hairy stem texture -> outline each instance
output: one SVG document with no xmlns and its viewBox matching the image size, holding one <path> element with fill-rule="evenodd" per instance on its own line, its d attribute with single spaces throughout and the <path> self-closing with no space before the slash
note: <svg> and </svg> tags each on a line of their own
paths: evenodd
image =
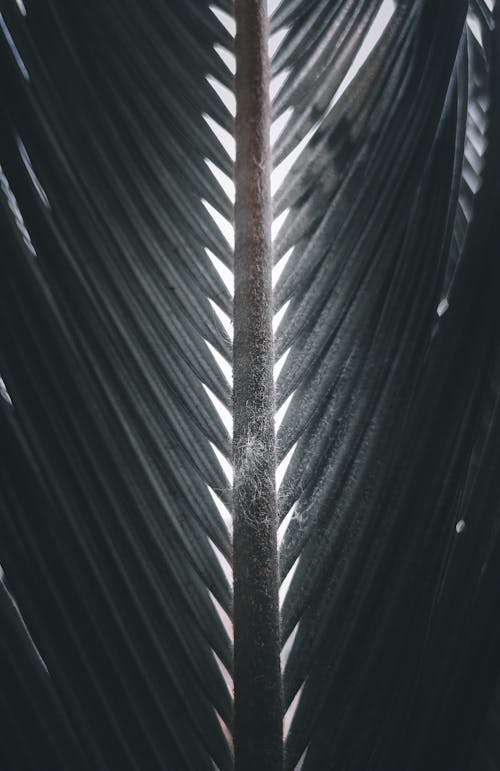
<svg viewBox="0 0 500 771">
<path fill-rule="evenodd" d="M 268 24 L 265 0 L 235 0 L 236 35 L 236 91 L 235 236 L 234 267 L 234 419 L 233 446 L 234 480 L 233 502 L 234 520 L 233 562 L 234 578 L 234 657 L 235 711 L 234 722 L 235 766 L 238 771 L 278 771 L 283 766 L 278 580 L 274 418 L 272 265 L 270 171 L 270 122 L 268 42 Z"/>
</svg>

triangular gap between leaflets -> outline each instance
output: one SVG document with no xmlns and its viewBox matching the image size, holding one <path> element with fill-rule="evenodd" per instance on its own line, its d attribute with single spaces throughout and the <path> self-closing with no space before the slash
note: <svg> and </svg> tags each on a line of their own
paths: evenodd
<svg viewBox="0 0 500 771">
<path fill-rule="evenodd" d="M 234 746 L 232 734 L 229 728 L 219 713 L 214 707 L 214 711 L 228 745 L 231 755 L 234 756 Z M 218 771 L 220 770 L 212 758 L 213 767 Z"/>
<path fill-rule="evenodd" d="M 211 441 L 210 445 L 215 455 L 218 460 L 222 470 L 228 482 L 228 486 L 232 486 L 233 480 L 233 470 L 232 465 L 226 457 Z"/>
<path fill-rule="evenodd" d="M 230 588 L 233 584 L 233 575 L 232 568 L 226 557 L 224 555 L 212 540 L 208 538 L 211 547 L 217 559 L 225 577 Z"/>
<path fill-rule="evenodd" d="M 206 200 L 202 199 L 203 204 L 226 240 L 232 250 L 234 247 L 234 228 L 231 222 L 224 217 L 221 213 Z"/>
<path fill-rule="evenodd" d="M 229 386 L 232 386 L 232 370 L 230 362 L 218 352 L 210 342 L 205 340 L 206 344 L 216 363 L 219 371 L 224 377 Z M 232 417 L 231 419 L 231 429 L 228 433 L 232 433 Z"/>
<path fill-rule="evenodd" d="M 205 77 L 209 84 L 220 98 L 227 108 L 232 117 L 234 118 L 236 111 L 236 103 L 234 94 L 228 87 L 212 76 L 210 75 Z"/>
<path fill-rule="evenodd" d="M 218 615 L 223 627 L 226 632 L 229 639 L 232 644 L 233 638 L 233 625 L 231 619 L 217 599 L 210 590 L 208 590 L 210 598 Z"/>
<path fill-rule="evenodd" d="M 296 559 L 292 566 L 283 580 L 280 587 L 279 594 L 279 600 L 280 608 L 282 608 L 298 566 L 300 559 L 300 554 Z"/>
<path fill-rule="evenodd" d="M 203 387 L 206 392 L 220 419 L 230 437 L 232 436 L 233 424 L 232 416 L 229 410 L 204 382 Z"/>
<path fill-rule="evenodd" d="M 235 57 L 233 52 L 226 48 L 220 45 L 216 45 L 215 50 L 218 55 L 224 63 L 228 69 L 230 73 L 234 76 L 236 67 L 235 62 Z"/>
<path fill-rule="evenodd" d="M 235 159 L 235 141 L 233 136 L 229 132 L 210 116 L 203 112 L 202 117 L 205 121 L 210 129 L 224 148 L 233 162 Z"/>
<path fill-rule="evenodd" d="M 235 38 L 234 37 L 236 33 L 235 21 L 233 17 L 229 14 L 217 6 L 213 5 L 210 5 L 209 8 L 212 12 L 218 19 L 225 28 L 231 37 Z"/>
<path fill-rule="evenodd" d="M 289 657 L 297 636 L 299 628 L 300 620 L 295 626 L 285 642 L 282 646 L 280 661 L 281 665 L 281 669 L 282 673 L 284 673 Z"/>
<path fill-rule="evenodd" d="M 296 510 L 298 505 L 298 501 L 295 501 L 282 521 L 279 526 L 277 535 L 278 539 L 278 547 L 280 548 L 282 544 L 287 529 L 295 515 Z"/>
<path fill-rule="evenodd" d="M 205 163 L 231 202 L 234 202 L 235 193 L 233 180 L 215 164 L 209 159 L 205 158 Z"/>
<path fill-rule="evenodd" d="M 218 494 L 213 488 L 207 485 L 207 487 L 216 507 L 219 514 L 222 520 L 227 528 L 230 535 L 232 534 L 233 522 L 231 514 Z"/>
<path fill-rule="evenodd" d="M 285 713 L 283 720 L 283 735 L 285 742 L 291 728 L 295 714 L 296 714 L 303 691 L 305 683 L 302 684 L 296 693 L 289 706 Z"/>
<path fill-rule="evenodd" d="M 234 695 L 234 684 L 232 676 L 227 668 L 220 659 L 215 651 L 211 649 L 218 667 L 222 675 L 227 688 L 232 699 Z"/>
</svg>

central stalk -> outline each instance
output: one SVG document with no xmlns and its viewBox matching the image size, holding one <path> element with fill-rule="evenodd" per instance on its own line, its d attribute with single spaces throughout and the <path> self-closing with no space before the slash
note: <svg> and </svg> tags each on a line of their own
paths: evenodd
<svg viewBox="0 0 500 771">
<path fill-rule="evenodd" d="M 265 0 L 235 0 L 236 36 L 235 40 L 236 70 L 235 89 L 237 106 L 235 124 L 236 154 L 235 168 L 234 333 L 233 364 L 233 455 L 234 477 L 233 504 L 234 526 L 233 555 L 234 590 L 234 659 L 235 711 L 234 724 L 235 766 L 238 771 L 281 771 L 283 762 L 277 538 L 277 511 L 275 482 L 274 383 L 273 308 L 272 285 L 270 112 L 267 9 Z"/>
</svg>

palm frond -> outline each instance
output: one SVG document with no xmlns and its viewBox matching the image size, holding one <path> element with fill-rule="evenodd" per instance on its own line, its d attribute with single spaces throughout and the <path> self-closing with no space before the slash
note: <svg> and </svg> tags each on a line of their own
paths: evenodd
<svg viewBox="0 0 500 771">
<path fill-rule="evenodd" d="M 281 767 L 280 690 L 283 685 L 287 769 L 367 771 L 489 768 L 494 761 L 495 685 L 500 674 L 497 586 L 500 580 L 499 528 L 500 392 L 498 217 L 500 198 L 500 10 L 492 0 L 283 0 L 270 22 L 281 41 L 273 58 L 274 117 L 282 129 L 273 148 L 275 175 L 274 216 L 282 224 L 273 246 L 279 279 L 270 308 L 268 245 L 259 319 L 253 317 L 258 295 L 238 286 L 235 309 L 218 268 L 232 269 L 233 252 L 210 213 L 231 220 L 233 203 L 219 179 L 230 177 L 234 161 L 215 133 L 234 133 L 231 112 L 212 84 L 233 88 L 226 55 L 234 40 L 221 22 L 233 7 L 225 0 L 212 7 L 206 0 L 89 0 L 85 2 L 0 0 L 0 62 L 4 97 L 0 122 L 0 426 L 3 463 L 0 490 L 0 644 L 1 710 L 0 765 L 8 771 L 135 771 L 249 768 L 274 740 L 273 768 Z M 237 706 L 244 693 L 241 660 L 233 666 L 230 515 L 232 492 L 216 455 L 231 459 L 231 442 L 214 403 L 235 413 L 235 530 L 244 520 L 237 510 L 240 441 L 254 424 L 256 383 L 265 395 L 266 463 L 254 506 L 263 527 L 248 529 L 250 581 L 244 551 L 234 561 L 236 587 L 246 580 L 247 600 L 257 620 L 248 649 L 259 678 L 260 653 L 271 646 L 274 670 L 250 707 L 234 762 L 231 745 L 233 673 Z M 282 674 L 278 671 L 277 585 L 263 574 L 275 565 L 272 408 L 271 310 L 283 316 L 273 342 L 280 372 L 276 385 L 278 463 L 289 464 L 279 490 Z M 250 220 L 258 241 L 268 237 L 266 214 L 245 212 L 233 257 L 243 269 L 249 247 L 238 239 Z M 223 317 L 235 318 L 235 397 L 214 362 L 234 360 Z M 242 159 L 254 164 L 257 208 L 267 201 L 267 153 Z M 267 333 L 264 357 L 237 335 L 261 320 Z M 256 736 L 270 691 L 275 695 L 271 737 Z M 241 752 L 249 738 L 263 743 L 255 756 Z M 264 605 L 275 613 L 261 640 Z M 267 541 L 263 566 L 250 552 Z M 263 14 L 262 0 L 238 6 Z M 234 636 L 246 643 L 244 620 Z"/>
<path fill-rule="evenodd" d="M 229 248 L 215 231 L 202 198 L 228 215 L 231 207 L 205 163 L 206 157 L 229 169 L 230 160 L 206 126 L 204 113 L 229 127 L 231 118 L 205 78 L 210 73 L 227 82 L 230 76 L 213 48 L 226 34 L 206 3 L 84 3 L 34 3 L 24 18 L 11 3 L 1 10 L 15 48 L 2 36 L 2 66 L 7 94 L 2 122 L 1 163 L 6 194 L 2 196 L 1 372 L 12 403 L 2 402 L 3 456 L 1 565 L 48 672 L 47 689 L 85 753 L 85 767 L 94 768 L 164 768 L 166 757 L 171 768 L 229 767 L 229 750 L 216 713 L 230 723 L 230 698 L 214 654 L 230 668 L 230 645 L 209 593 L 228 611 L 231 593 L 211 544 L 228 557 L 229 535 L 208 488 L 221 491 L 228 486 L 209 443 L 228 454 L 228 439 L 204 388 L 204 384 L 227 405 L 230 391 L 216 375 L 206 340 L 229 359 L 230 345 L 208 299 L 228 310 L 230 299 L 204 249 L 208 248 L 227 264 Z M 30 744 L 30 725 L 19 719 L 16 731 Z M 34 757 L 22 767 L 38 768 L 39 747 L 32 747 Z M 12 691 L 3 693 L 5 702 L 16 698 Z M 60 761 L 59 768 L 81 766 Z"/>
<path fill-rule="evenodd" d="M 290 136 L 284 131 L 275 156 L 278 162 L 315 127 L 275 199 L 276 214 L 289 209 L 276 244 L 277 261 L 293 248 L 276 290 L 276 307 L 290 301 L 277 337 L 277 357 L 289 351 L 276 388 L 279 405 L 293 394 L 278 436 L 279 460 L 295 449 L 281 489 L 282 516 L 288 523 L 281 551 L 282 579 L 294 571 L 283 609 L 283 641 L 293 640 L 285 668 L 286 707 L 297 709 L 287 741 L 289 767 L 363 769 L 465 767 L 475 740 L 471 717 L 484 710 L 487 672 L 471 666 L 497 627 L 479 630 L 482 614 L 494 609 L 497 480 L 493 471 L 498 460 L 498 313 L 493 297 L 498 288 L 495 217 L 498 205 L 498 151 L 492 139 L 498 131 L 495 85 L 498 77 L 498 40 L 492 13 L 484 3 L 470 4 L 484 44 L 479 43 L 467 21 L 467 3 L 398 3 L 382 38 L 345 92 L 331 104 L 347 65 L 340 41 L 315 88 L 321 50 L 315 38 L 351 41 L 349 3 L 321 3 L 310 11 L 307 3 L 283 3 L 279 21 L 290 26 L 276 58 L 277 67 L 291 67 L 275 109 L 293 108 Z M 367 24 L 380 3 L 356 3 L 356 8 Z M 305 15 L 310 22 L 306 44 L 301 36 Z M 464 694 L 474 695 L 465 708 Z"/>
</svg>

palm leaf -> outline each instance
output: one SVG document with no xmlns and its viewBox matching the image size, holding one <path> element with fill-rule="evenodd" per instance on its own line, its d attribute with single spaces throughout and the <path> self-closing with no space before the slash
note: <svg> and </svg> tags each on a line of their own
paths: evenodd
<svg viewBox="0 0 500 771">
<path fill-rule="evenodd" d="M 498 457 L 498 346 L 493 333 L 499 321 L 493 296 L 498 285 L 493 219 L 498 200 L 497 148 L 488 140 L 498 131 L 496 107 L 491 105 L 498 53 L 492 14 L 484 4 L 470 4 L 484 41 L 482 46 L 465 23 L 467 4 L 399 4 L 380 43 L 343 96 L 328 110 L 331 97 L 345 73 L 343 47 L 339 45 L 317 92 L 314 88 L 318 37 L 347 38 L 352 18 L 346 4 L 316 4 L 310 50 L 301 35 L 306 4 L 286 4 L 280 21 L 291 25 L 276 61 L 291 70 L 276 104 L 277 111 L 293 106 L 294 142 L 301 141 L 314 122 L 315 131 L 276 198 L 276 213 L 290 208 L 275 248 L 277 260 L 293 248 L 276 291 L 276 304 L 290 302 L 277 339 L 277 355 L 289 352 L 277 385 L 279 404 L 293 394 L 278 436 L 279 459 L 296 447 L 280 493 L 283 518 L 292 510 L 281 551 L 282 578 L 294 571 L 283 609 L 283 639 L 294 639 L 285 670 L 286 705 L 297 710 L 287 742 L 289 767 L 315 768 L 465 768 L 475 739 L 475 719 L 486 699 L 488 673 L 472 665 L 496 630 L 481 628 L 481 615 L 494 609 L 495 502 L 498 492 L 494 470 Z M 481 163 L 474 163 L 474 133 L 488 146 Z M 276 151 L 278 161 L 291 149 L 291 136 L 286 135 Z M 354 4 L 369 19 L 378 3 Z M 301 94 L 315 94 L 304 103 Z"/>
<path fill-rule="evenodd" d="M 0 740 L 2 769 L 230 769 L 233 765 L 229 736 L 232 720 L 231 587 L 227 580 L 232 534 L 221 512 L 232 498 L 216 452 L 230 458 L 230 441 L 213 402 L 234 410 L 236 457 L 248 429 L 249 397 L 235 387 L 235 404 L 213 357 L 230 362 L 234 353 L 220 318 L 233 315 L 232 303 L 216 265 L 232 266 L 232 251 L 208 210 L 231 220 L 232 202 L 210 169 L 232 175 L 232 159 L 209 126 L 233 131 L 231 113 L 211 85 L 212 78 L 231 90 L 233 76 L 216 51 L 233 43 L 221 21 L 232 7 L 191 0 L 17 3 L 1 0 L 0 49 L 4 98 L 1 125 L 0 412 L 3 462 L 0 507 L 1 702 L 4 734 Z M 274 166 L 290 170 L 274 197 L 274 213 L 282 223 L 273 247 L 280 277 L 274 292 L 274 310 L 286 310 L 273 342 L 281 371 L 276 383 L 276 406 L 285 414 L 277 435 L 277 460 L 291 459 L 279 490 L 282 654 L 287 768 L 374 771 L 483 768 L 493 753 L 488 708 L 499 671 L 496 601 L 500 567 L 498 534 L 499 386 L 497 230 L 500 122 L 498 11 L 492 0 L 415 0 L 393 4 L 391 19 L 356 75 L 353 69 L 388 4 L 379 0 L 283 0 L 271 21 L 280 41 L 272 63 L 279 87 L 272 108 L 283 129 L 273 148 Z M 255 760 L 240 750 L 265 722 L 253 702 L 239 734 L 238 693 L 245 693 L 236 643 L 236 767 L 249 768 Z M 260 485 L 254 511 L 265 512 L 259 537 L 275 552 L 272 484 Z M 249 351 L 235 334 L 235 373 L 245 387 Z M 260 694 L 278 693 L 282 682 L 277 668 Z M 258 568 L 249 596 L 250 605 L 263 587 Z M 235 556 L 235 586 L 244 574 L 244 561 Z M 237 328 L 247 313 L 239 299 L 234 314 Z M 248 634 L 235 610 L 236 640 Z M 280 632 L 275 619 L 266 632 L 265 645 Z M 270 379 L 270 355 L 255 376 Z M 235 529 L 241 528 L 236 495 Z"/>
<path fill-rule="evenodd" d="M 205 130 L 204 112 L 226 125 L 230 117 L 205 78 L 206 71 L 228 78 L 213 48 L 225 33 L 207 5 L 186 4 L 180 9 L 155 2 L 140 10 L 135 3 L 84 4 L 70 9 L 64 2 L 31 7 L 25 19 L 10 7 L 3 14 L 30 80 L 3 39 L 2 56 L 8 90 L 2 128 L 2 166 L 11 201 L 2 196 L 2 372 L 12 403 L 2 402 L 2 432 L 6 463 L 2 495 L 2 562 L 6 576 L 49 673 L 57 708 L 64 711 L 85 752 L 85 768 L 163 768 L 167 757 L 171 768 L 228 766 L 229 752 L 216 713 L 230 722 L 230 699 L 214 654 L 228 667 L 230 663 L 229 641 L 209 595 L 229 610 L 230 591 L 210 543 L 228 556 L 229 535 L 209 492 L 227 485 L 209 443 L 228 453 L 228 440 L 202 384 L 227 403 L 230 394 L 215 375 L 206 339 L 228 358 L 230 345 L 209 303 L 209 297 L 228 310 L 230 300 L 204 249 L 208 247 L 227 263 L 229 249 L 213 230 L 202 197 L 228 212 L 229 205 L 203 160 L 206 156 L 227 167 L 228 161 L 216 139 Z M 33 767 L 39 768 L 39 748 L 33 748 Z M 30 240 L 18 227 L 21 212 Z M 81 767 L 76 760 L 60 768 Z M 34 174 L 44 193 L 32 183 Z"/>
</svg>

